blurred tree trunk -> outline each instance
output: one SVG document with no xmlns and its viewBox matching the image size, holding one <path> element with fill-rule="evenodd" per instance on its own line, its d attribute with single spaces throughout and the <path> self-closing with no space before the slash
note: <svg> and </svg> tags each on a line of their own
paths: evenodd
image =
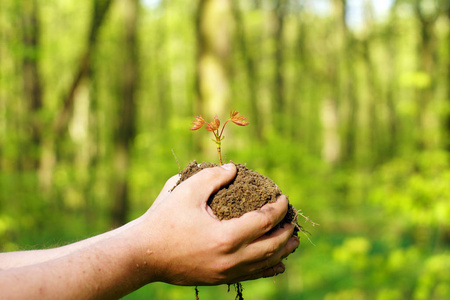
<svg viewBox="0 0 450 300">
<path fill-rule="evenodd" d="M 446 119 L 444 124 L 446 132 L 444 135 L 444 137 L 446 141 L 444 145 L 449 153 L 450 151 L 450 111 L 447 111 L 447 114 Z M 447 78 L 446 79 L 447 103 L 447 107 L 450 107 L 450 60 L 448 59 L 447 58 L 446 74 Z M 446 0 L 442 0 L 441 3 L 442 7 L 445 8 L 442 12 L 446 15 L 447 21 L 448 22 L 450 22 L 450 5 Z M 450 32 L 448 29 L 447 34 L 447 42 L 450 41 Z"/>
<path fill-rule="evenodd" d="M 137 29 L 139 0 L 128 0 L 123 2 L 124 26 L 125 33 L 123 47 L 123 72 L 120 74 L 122 83 L 121 92 L 118 96 L 119 97 L 118 116 L 118 127 L 115 136 L 115 143 L 114 166 L 115 170 L 114 195 L 112 214 L 112 223 L 115 227 L 124 224 L 127 220 L 127 216 L 129 209 L 129 194 L 128 177 L 130 161 L 130 153 L 133 141 L 136 134 L 136 127 L 135 123 L 136 113 L 136 93 L 138 81 L 138 58 Z"/>
<path fill-rule="evenodd" d="M 168 71 L 169 67 L 169 62 L 167 58 L 168 49 L 166 41 L 167 23 L 167 18 L 164 13 L 168 8 L 168 0 L 161 0 L 159 9 L 163 10 L 162 16 L 159 20 L 158 25 L 159 28 L 158 33 L 155 37 L 156 47 L 156 56 L 158 59 L 156 62 L 155 74 L 157 79 L 158 101 L 158 106 L 157 115 L 160 129 L 164 130 L 168 128 L 167 124 L 169 124 L 172 113 L 171 108 L 170 81 L 170 75 Z"/>
<path fill-rule="evenodd" d="M 22 168 L 23 164 L 24 149 L 29 148 L 29 143 L 30 129 L 26 117 L 27 104 L 24 100 L 23 83 L 23 32 L 22 16 L 24 13 L 22 7 L 22 2 L 14 1 L 2 1 L 0 5 L 0 113 L 0 171 L 4 169 L 18 170 Z M 8 149 L 20 149 L 20 151 L 16 150 L 8 155 Z"/>
<path fill-rule="evenodd" d="M 312 148 L 315 143 L 316 134 L 302 134 L 303 130 L 308 121 L 301 119 L 302 108 L 307 108 L 302 104 L 304 99 L 304 86 L 308 76 L 311 77 L 315 77 L 313 69 L 309 63 L 307 58 L 309 53 L 307 53 L 307 38 L 308 32 L 306 22 L 305 23 L 304 7 L 298 4 L 297 11 L 297 18 L 298 34 L 296 38 L 296 43 L 294 48 L 295 54 L 295 60 L 296 76 L 294 84 L 294 95 L 295 95 L 291 101 L 289 110 L 289 117 L 291 121 L 290 128 L 290 135 L 293 140 L 300 140 L 308 145 Z"/>
<path fill-rule="evenodd" d="M 343 77 L 340 71 L 342 69 L 344 52 L 344 35 L 342 23 L 342 4 L 341 0 L 333 0 L 333 19 L 327 31 L 326 38 L 329 42 L 327 50 L 327 59 L 330 63 L 327 64 L 326 77 L 329 84 L 329 95 L 323 100 L 321 113 L 323 132 L 322 156 L 325 161 L 331 164 L 338 164 L 342 159 L 342 138 L 340 138 L 341 118 L 341 110 L 343 99 Z"/>
<path fill-rule="evenodd" d="M 204 108 L 205 96 L 202 90 L 202 83 L 203 79 L 201 77 L 201 61 L 206 54 L 206 39 L 202 31 L 203 18 L 205 7 L 206 0 L 199 0 L 197 7 L 195 18 L 196 49 L 196 66 L 195 76 L 196 74 L 195 83 L 195 92 L 196 96 L 194 104 L 194 111 L 195 115 L 204 115 Z M 199 135 L 193 135 L 193 139 L 194 153 L 199 153 L 203 151 L 203 146 Z"/>
<path fill-rule="evenodd" d="M 27 104 L 28 114 L 28 118 L 31 134 L 31 147 L 26 147 L 27 156 L 26 160 L 30 162 L 24 164 L 30 164 L 33 169 L 37 169 L 39 165 L 39 153 L 42 138 L 41 127 L 39 117 L 39 113 L 42 107 L 42 87 L 39 72 L 39 41 L 40 27 L 37 3 L 37 0 L 28 0 L 22 2 L 22 25 L 24 52 L 22 64 L 23 70 L 23 84 L 24 98 Z"/>
<path fill-rule="evenodd" d="M 240 9 L 238 0 L 232 0 L 232 9 L 234 20 L 236 25 L 236 29 L 238 44 L 244 60 L 248 83 L 249 97 L 251 112 L 250 118 L 253 126 L 252 126 L 255 135 L 260 142 L 263 138 L 262 133 L 262 124 L 260 120 L 260 114 L 258 104 L 258 77 L 257 66 L 255 63 L 255 53 L 247 41 L 245 25 L 242 18 L 242 14 Z"/>
<path fill-rule="evenodd" d="M 343 58 L 345 79 L 343 83 L 347 100 L 347 114 L 346 118 L 347 122 L 345 130 L 344 143 L 343 160 L 348 162 L 353 160 L 355 158 L 356 142 L 357 118 L 359 109 L 359 105 L 357 100 L 355 88 L 356 84 L 355 63 L 356 56 L 354 51 L 355 45 L 355 41 L 347 25 L 347 0 L 336 0 L 340 2 L 340 20 L 342 29 L 344 36 L 344 51 L 342 59 Z"/>
<path fill-rule="evenodd" d="M 85 200 L 84 213 L 86 220 L 86 224 L 91 225 L 91 226 L 96 223 L 96 216 L 98 215 L 98 211 L 96 211 L 96 205 L 95 189 L 97 182 L 97 173 L 96 173 L 99 163 L 99 154 L 101 146 L 100 127 L 99 125 L 100 115 L 98 89 L 98 83 L 99 79 L 96 73 L 96 69 L 91 67 L 88 76 L 91 80 L 89 90 L 89 112 L 88 121 L 89 119 L 88 128 L 88 141 L 86 147 L 88 147 L 88 158 L 86 171 L 84 175 L 85 179 L 83 193 Z"/>
<path fill-rule="evenodd" d="M 206 38 L 203 32 L 203 20 L 205 12 L 206 0 L 199 0 L 197 7 L 195 18 L 196 47 L 196 70 L 195 91 L 197 96 L 194 105 L 194 111 L 200 115 L 204 114 L 203 108 L 205 99 L 204 100 L 205 96 L 203 92 L 201 87 L 202 83 L 201 72 L 201 61 L 206 54 Z"/>
<path fill-rule="evenodd" d="M 362 40 L 363 56 L 365 71 L 367 75 L 368 115 L 368 144 L 367 155 L 372 159 L 368 163 L 372 166 L 376 166 L 382 158 L 381 151 L 383 141 L 382 140 L 381 128 L 379 120 L 379 107 L 383 105 L 380 93 L 381 88 L 380 87 L 378 75 L 378 71 L 372 59 L 373 39 L 374 17 L 374 13 L 372 3 L 370 0 L 365 0 L 364 7 L 364 14 L 366 22 L 365 26 L 366 28 L 365 34 Z"/>
<path fill-rule="evenodd" d="M 63 138 L 66 133 L 71 113 L 72 113 L 77 89 L 85 77 L 89 75 L 89 71 L 91 66 L 91 58 L 95 48 L 99 31 L 113 0 L 94 0 L 92 3 L 92 14 L 90 27 L 86 47 L 80 58 L 80 62 L 67 92 L 62 98 L 63 100 L 62 108 L 56 115 L 51 134 L 43 143 L 40 161 L 39 173 L 40 183 L 43 189 L 48 191 L 51 185 L 53 178 L 53 169 L 56 162 L 56 153 Z"/>
<path fill-rule="evenodd" d="M 285 18 L 288 11 L 288 0 L 277 0 L 275 4 L 275 17 L 274 24 L 275 28 L 274 37 L 275 46 L 274 73 L 274 82 L 273 111 L 274 123 L 276 131 L 280 134 L 282 134 L 286 131 L 284 127 L 285 121 L 283 123 L 286 103 L 285 96 L 285 83 L 283 71 L 284 63 L 284 48 L 283 33 Z"/>
<path fill-rule="evenodd" d="M 398 126 L 397 124 L 398 120 L 396 108 L 396 91 L 398 88 L 396 84 L 397 72 L 396 62 L 397 60 L 396 33 L 397 29 L 397 14 L 398 0 L 396 0 L 391 8 L 389 24 L 386 31 L 386 46 L 388 50 L 388 67 L 387 72 L 388 80 L 386 96 L 387 100 L 387 114 L 388 112 L 387 125 L 388 138 L 387 145 L 387 159 L 395 156 L 397 152 L 398 138 Z"/>
<path fill-rule="evenodd" d="M 227 116 L 230 109 L 228 107 L 230 91 L 229 80 L 229 71 L 231 43 L 231 36 L 230 29 L 232 21 L 230 0 L 200 0 L 198 4 L 195 18 L 196 24 L 197 51 L 196 64 L 196 91 L 197 97 L 195 105 L 195 110 L 197 114 L 202 114 L 205 119 L 211 119 L 215 114 Z M 199 140 L 195 140 L 198 151 L 203 148 Z"/>
<path fill-rule="evenodd" d="M 419 104 L 418 113 L 418 149 L 424 149 L 432 147 L 437 144 L 433 139 L 434 134 L 432 134 L 433 128 L 428 128 L 436 126 L 436 116 L 431 115 L 431 113 L 428 108 L 433 97 L 435 86 L 436 45 L 436 38 L 434 30 L 436 20 L 439 16 L 439 9 L 437 8 L 432 12 L 430 12 L 422 6 L 422 1 L 418 0 L 414 0 L 414 9 L 416 17 L 420 24 L 420 42 L 418 46 L 419 64 L 419 68 L 429 80 L 429 82 L 423 86 L 417 88 L 417 103 Z"/>
<path fill-rule="evenodd" d="M 93 0 L 93 7 L 91 23 L 86 48 L 80 58 L 80 63 L 77 70 L 74 75 L 73 80 L 68 90 L 67 94 L 63 96 L 63 107 L 56 120 L 55 125 L 55 132 L 57 137 L 66 131 L 71 112 L 73 108 L 76 90 L 84 77 L 89 74 L 92 54 L 96 45 L 99 31 L 113 0 Z"/>
<path fill-rule="evenodd" d="M 331 164 L 335 164 L 339 161 L 340 155 L 340 141 L 338 131 L 338 114 L 336 106 L 336 102 L 333 98 L 329 98 L 322 101 L 321 115 L 323 143 L 322 144 L 322 157 L 324 161 Z"/>
</svg>

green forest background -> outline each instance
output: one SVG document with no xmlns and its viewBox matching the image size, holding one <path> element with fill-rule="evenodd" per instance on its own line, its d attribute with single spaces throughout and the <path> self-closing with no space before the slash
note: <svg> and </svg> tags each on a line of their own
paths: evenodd
<svg viewBox="0 0 450 300">
<path fill-rule="evenodd" d="M 0 7 L 0 251 L 58 246 L 109 230 L 142 214 L 152 203 L 167 179 L 193 160 L 218 162 L 208 133 L 189 131 L 195 115 L 227 117 L 231 110 L 238 110 L 251 124 L 247 127 L 228 126 L 223 143 L 224 160 L 242 163 L 274 180 L 297 208 L 321 226 L 301 223 L 311 234 L 311 244 L 303 235 L 299 249 L 286 260 L 287 271 L 281 276 L 244 283 L 244 299 L 418 299 L 450 299 L 450 89 L 449 0 L 272 0 L 144 0 L 26 0 L 2 0 Z M 130 294 L 126 299 L 195 299 L 194 288 L 155 283 Z M 200 288 L 200 299 L 234 299 L 225 286 Z"/>
</svg>

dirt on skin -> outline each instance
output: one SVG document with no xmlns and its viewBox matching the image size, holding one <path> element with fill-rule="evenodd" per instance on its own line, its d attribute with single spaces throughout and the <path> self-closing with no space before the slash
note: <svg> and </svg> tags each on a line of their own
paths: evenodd
<svg viewBox="0 0 450 300">
<path fill-rule="evenodd" d="M 219 220 L 227 220 L 233 218 L 237 218 L 248 212 L 259 209 L 266 204 L 274 202 L 282 193 L 279 187 L 269 178 L 249 169 L 245 165 L 239 164 L 235 164 L 237 169 L 237 174 L 231 183 L 223 187 L 209 198 L 208 203 L 212 210 Z M 177 185 L 205 168 L 209 168 L 219 166 L 216 164 L 204 162 L 198 165 L 196 161 L 193 161 L 184 169 L 180 173 L 180 178 Z M 288 211 L 284 219 L 270 231 L 272 231 L 280 227 L 286 223 L 290 223 L 295 224 L 294 235 L 298 235 L 298 231 L 303 229 L 297 223 L 297 210 L 289 203 Z"/>
</svg>

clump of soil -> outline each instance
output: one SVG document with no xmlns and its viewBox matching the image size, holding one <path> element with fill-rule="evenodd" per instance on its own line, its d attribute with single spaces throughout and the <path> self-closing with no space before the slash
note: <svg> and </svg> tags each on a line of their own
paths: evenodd
<svg viewBox="0 0 450 300">
<path fill-rule="evenodd" d="M 245 165 L 239 164 L 235 164 L 237 169 L 237 174 L 231 183 L 223 187 L 209 198 L 208 203 L 212 210 L 219 220 L 227 220 L 233 218 L 237 218 L 248 212 L 259 209 L 266 204 L 274 202 L 282 193 L 279 187 L 269 178 L 249 169 Z M 217 166 L 217 164 L 203 162 L 199 164 L 194 160 L 184 169 L 180 173 L 180 178 L 177 185 L 205 168 L 209 168 Z M 297 224 L 298 211 L 289 203 L 288 211 L 284 219 L 275 227 L 270 231 L 272 231 L 282 226 L 286 223 L 290 223 L 295 224 L 294 235 L 297 235 L 299 230 L 303 230 L 301 226 Z"/>
</svg>

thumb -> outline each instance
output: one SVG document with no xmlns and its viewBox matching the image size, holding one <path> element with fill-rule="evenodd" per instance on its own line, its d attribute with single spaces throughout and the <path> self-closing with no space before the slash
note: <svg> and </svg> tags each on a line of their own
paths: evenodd
<svg viewBox="0 0 450 300">
<path fill-rule="evenodd" d="M 235 178 L 236 174 L 236 166 L 232 163 L 230 163 L 225 165 L 211 168 L 204 169 L 193 176 L 186 180 L 183 184 L 186 189 L 184 192 L 189 194 L 192 199 L 197 199 L 201 203 L 206 202 L 211 194 L 212 194 L 218 190 L 223 186 L 231 182 L 231 180 Z"/>
</svg>

